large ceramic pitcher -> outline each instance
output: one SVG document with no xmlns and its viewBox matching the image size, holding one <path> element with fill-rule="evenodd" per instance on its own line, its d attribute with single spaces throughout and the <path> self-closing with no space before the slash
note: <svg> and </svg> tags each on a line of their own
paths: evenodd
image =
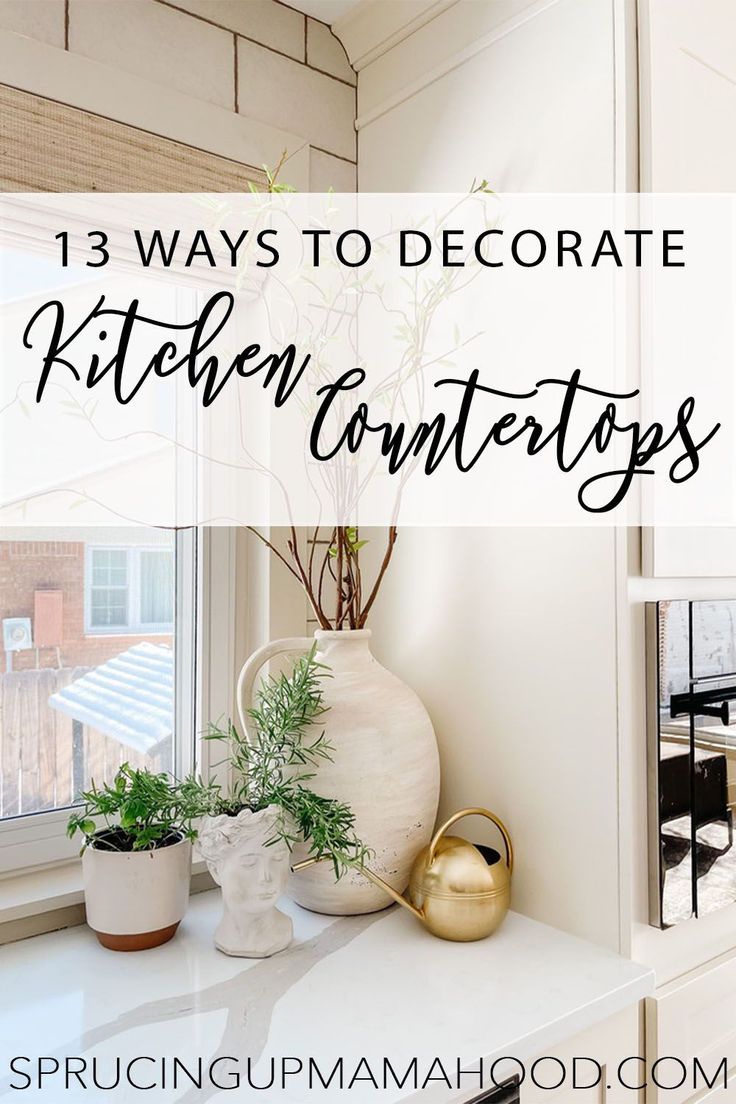
<svg viewBox="0 0 736 1104">
<path fill-rule="evenodd" d="M 370 866 L 399 893 L 406 889 L 414 856 L 430 841 L 437 813 L 439 790 L 439 761 L 436 741 L 430 718 L 416 694 L 375 660 L 370 650 L 370 630 L 316 631 L 317 658 L 330 669 L 331 676 L 323 682 L 324 701 L 329 708 L 319 722 L 333 748 L 333 760 L 321 763 L 311 784 L 318 793 L 349 803 L 356 816 L 356 833 L 376 854 Z M 349 872 L 336 882 L 331 866 L 325 863 L 293 875 L 288 890 L 296 902 L 311 910 L 336 915 L 362 914 L 385 908 L 389 902 L 385 892 L 355 872 Z M 242 668 L 238 686 L 238 704 L 244 729 L 251 728 L 246 710 L 250 707 L 256 678 L 264 664 L 280 653 L 308 651 L 314 641 L 307 637 L 285 639 L 270 643 L 253 654 Z M 307 856 L 306 847 L 295 848 L 294 863 Z"/>
</svg>

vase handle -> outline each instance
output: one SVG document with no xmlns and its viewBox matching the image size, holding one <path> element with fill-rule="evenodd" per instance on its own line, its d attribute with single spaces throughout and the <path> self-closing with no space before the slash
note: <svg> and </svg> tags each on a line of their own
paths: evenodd
<svg viewBox="0 0 736 1104">
<path fill-rule="evenodd" d="M 315 641 L 309 637 L 289 637 L 270 642 L 258 649 L 246 660 L 239 674 L 236 697 L 238 713 L 243 732 L 250 741 L 255 735 L 248 713 L 252 705 L 254 685 L 262 667 L 275 656 L 292 652 L 307 653 Z"/>
</svg>

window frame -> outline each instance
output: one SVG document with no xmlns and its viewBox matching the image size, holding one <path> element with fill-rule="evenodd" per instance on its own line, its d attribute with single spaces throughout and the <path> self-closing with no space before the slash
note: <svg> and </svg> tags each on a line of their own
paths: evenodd
<svg viewBox="0 0 736 1104">
<path fill-rule="evenodd" d="M 0 68 L 6 85 L 120 122 L 250 166 L 276 163 L 284 149 L 294 151 L 289 159 L 290 180 L 299 191 L 310 190 L 311 147 L 302 137 L 190 97 L 163 85 L 138 80 L 132 97 L 129 76 L 119 69 L 60 51 L 15 32 L 0 30 Z M 181 633 L 175 635 L 177 671 L 190 670 L 193 683 L 189 703 L 176 689 L 175 722 L 177 733 L 189 726 L 193 739 L 177 744 L 189 747 L 189 764 L 182 760 L 181 769 L 185 772 L 194 765 L 198 718 L 232 715 L 234 711 L 236 654 L 246 654 L 267 635 L 282 635 L 280 620 L 273 626 L 270 599 L 273 582 L 260 548 L 256 563 L 247 567 L 239 539 L 232 528 L 211 528 L 189 538 L 185 554 L 196 570 L 177 572 L 177 604 L 186 600 L 197 613 L 198 638 L 184 641 Z M 0 882 L 53 867 L 79 865 L 78 844 L 65 838 L 67 808 L 0 821 Z M 198 767 L 206 777 L 224 773 L 212 744 L 201 740 Z"/>
<path fill-rule="evenodd" d="M 227 528 L 182 531 L 176 535 L 176 604 L 174 638 L 176 683 L 174 724 L 177 738 L 174 742 L 174 773 L 180 777 L 195 769 L 209 778 L 215 769 L 216 756 L 211 756 L 211 745 L 203 739 L 201 718 L 231 714 L 234 689 L 234 626 L 236 567 L 235 531 Z M 78 860 L 79 841 L 66 839 L 65 830 L 69 807 L 22 815 L 0 820 L 0 880 Z M 189 624 L 193 631 L 183 631 L 177 626 Z"/>
<path fill-rule="evenodd" d="M 161 622 L 146 623 L 140 620 L 142 593 L 142 553 L 148 551 L 166 551 L 168 546 L 152 544 L 137 545 L 113 544 L 89 544 L 85 550 L 84 587 L 84 634 L 89 637 L 159 635 L 172 635 L 175 631 L 175 620 L 169 623 Z M 92 624 L 92 591 L 96 588 L 93 582 L 94 554 L 100 551 L 120 551 L 126 553 L 126 565 L 127 619 L 125 624 L 96 626 Z M 177 557 L 180 551 L 177 545 L 175 552 Z M 116 589 L 112 587 L 101 587 L 98 589 Z"/>
<path fill-rule="evenodd" d="M 90 545 L 85 554 L 83 627 L 86 636 L 174 635 L 175 662 L 174 753 L 173 773 L 181 778 L 195 769 L 206 779 L 216 777 L 225 784 L 228 775 L 211 743 L 201 739 L 201 717 L 218 718 L 234 715 L 236 582 L 238 561 L 235 530 L 226 526 L 181 530 L 176 535 L 175 618 L 173 627 L 109 627 L 102 630 L 89 626 L 88 580 L 91 576 L 90 548 L 129 549 L 128 544 Z M 71 806 L 0 820 L 0 881 L 42 870 L 79 860 L 79 842 L 66 839 L 65 828 Z M 178 424 L 187 422 L 196 439 L 200 427 L 190 421 L 198 416 L 192 404 L 178 402 L 174 413 Z M 200 476 L 189 472 L 183 484 L 193 483 L 196 493 L 201 493 Z M 193 632 L 176 631 L 185 616 Z M 179 289 L 180 296 L 192 296 L 192 290 Z M 196 460 L 184 457 L 182 464 L 193 466 Z M 135 547 L 160 549 L 162 545 L 148 544 Z"/>
</svg>

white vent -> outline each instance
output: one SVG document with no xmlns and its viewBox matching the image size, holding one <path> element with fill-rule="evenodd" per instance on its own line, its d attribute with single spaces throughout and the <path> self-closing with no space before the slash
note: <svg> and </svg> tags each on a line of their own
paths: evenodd
<svg viewBox="0 0 736 1104">
<path fill-rule="evenodd" d="M 7 653 L 33 648 L 31 618 L 8 618 L 3 620 L 3 633 L 4 649 Z"/>
</svg>

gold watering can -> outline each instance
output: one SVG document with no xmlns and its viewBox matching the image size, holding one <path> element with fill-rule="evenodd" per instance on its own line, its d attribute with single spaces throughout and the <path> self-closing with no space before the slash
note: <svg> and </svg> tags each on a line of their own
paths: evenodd
<svg viewBox="0 0 736 1104">
<path fill-rule="evenodd" d="M 423 848 L 415 858 L 410 875 L 408 900 L 365 866 L 356 869 L 403 907 L 412 912 L 437 937 L 453 941 L 474 941 L 487 937 L 499 927 L 509 908 L 511 875 L 513 868 L 513 849 L 509 834 L 502 821 L 486 808 L 465 808 L 453 815 L 437 830 L 428 847 Z M 490 848 L 480 848 L 459 837 L 445 835 L 448 829 L 460 819 L 470 815 L 481 815 L 492 821 L 503 835 L 507 862 L 503 862 L 499 853 Z M 322 860 L 312 858 L 296 864 L 291 868 L 296 872 Z"/>
</svg>

